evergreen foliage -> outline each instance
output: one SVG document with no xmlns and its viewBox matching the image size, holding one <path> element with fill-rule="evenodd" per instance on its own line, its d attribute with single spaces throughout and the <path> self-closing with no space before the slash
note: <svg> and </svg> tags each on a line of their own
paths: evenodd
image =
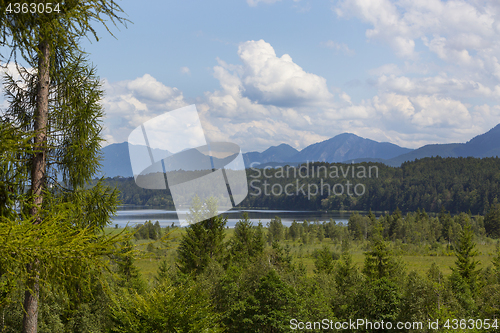
<svg viewBox="0 0 500 333">
<path fill-rule="evenodd" d="M 224 236 L 227 219 L 220 216 L 208 218 L 196 223 L 191 222 L 182 238 L 178 252 L 178 266 L 181 272 L 188 274 L 199 274 L 205 269 L 212 260 L 219 261 L 225 256 Z M 190 209 L 190 221 L 199 221 L 211 211 L 217 209 L 213 202 L 207 202 L 204 206 L 199 199 L 195 198 Z"/>
<path fill-rule="evenodd" d="M 452 268 L 455 274 L 459 275 L 460 279 L 468 285 L 472 293 L 475 293 L 477 289 L 478 276 L 480 273 L 480 269 L 478 268 L 479 262 L 475 257 L 479 254 L 477 250 L 475 250 L 476 245 L 474 241 L 474 234 L 470 224 L 467 224 L 460 234 L 455 253 L 457 258 L 455 262 L 456 266 Z"/>
<path fill-rule="evenodd" d="M 234 235 L 230 243 L 229 250 L 229 254 L 231 255 L 231 259 L 237 262 L 245 262 L 262 254 L 264 250 L 263 227 L 261 222 L 255 229 L 252 225 L 246 212 L 244 213 L 243 218 L 235 224 Z"/>
<path fill-rule="evenodd" d="M 378 224 L 376 234 L 372 240 L 370 246 L 371 249 L 365 253 L 365 261 L 363 269 L 363 272 L 368 279 L 380 279 L 384 278 L 391 279 L 398 275 L 400 267 L 393 257 L 390 249 L 382 237 L 382 232 L 381 225 Z"/>
<path fill-rule="evenodd" d="M 7 5 L 13 5 L 14 1 L 2 1 L 0 17 L 0 58 L 5 64 L 14 61 L 20 80 L 7 73 L 4 78 L 8 109 L 1 114 L 1 139 L 12 133 L 14 141 L 7 141 L 0 154 L 6 157 L 0 168 L 1 195 L 6 199 L 0 206 L 0 234 L 7 235 L 2 250 L 2 267 L 8 267 L 9 274 L 24 281 L 25 294 L 22 332 L 37 332 L 40 286 L 58 283 L 68 289 L 79 272 L 79 268 L 102 270 L 107 265 L 102 258 L 114 250 L 113 242 L 117 237 L 98 236 L 116 208 L 118 193 L 101 185 L 91 190 L 84 189 L 98 170 L 102 127 L 100 122 L 103 112 L 100 103 L 103 93 L 94 69 L 88 65 L 79 46 L 80 38 L 91 34 L 98 38 L 92 25 L 97 22 L 106 25 L 106 17 L 114 23 L 127 21 L 120 17 L 121 9 L 113 0 L 107 1 L 72 1 L 59 4 L 61 11 L 36 15 L 11 15 L 5 10 Z M 21 67 L 21 59 L 33 69 L 29 70 Z M 21 214 L 13 213 L 17 207 Z M 81 286 L 81 280 L 76 285 Z"/>
<path fill-rule="evenodd" d="M 323 273 L 330 274 L 333 272 L 334 268 L 334 255 L 336 255 L 327 247 L 329 246 L 324 245 L 321 250 L 316 251 L 315 256 L 316 254 L 315 262 L 314 260 L 315 268 L 315 273 Z M 335 259 L 338 259 L 338 254 L 337 256 Z"/>
</svg>

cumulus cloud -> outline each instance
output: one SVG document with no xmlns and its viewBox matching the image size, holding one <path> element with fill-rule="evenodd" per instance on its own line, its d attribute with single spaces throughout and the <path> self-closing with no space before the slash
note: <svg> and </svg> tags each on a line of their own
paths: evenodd
<svg viewBox="0 0 500 333">
<path fill-rule="evenodd" d="M 106 80 L 103 81 L 103 87 L 106 93 L 105 97 L 102 102 L 106 113 L 106 129 L 104 133 L 106 139 L 108 143 L 122 142 L 126 140 L 131 130 L 152 118 L 165 112 L 173 110 L 187 105 L 182 93 L 176 88 L 168 87 L 164 85 L 149 74 L 145 74 L 144 76 L 131 80 L 122 81 L 111 83 Z"/>
<path fill-rule="evenodd" d="M 357 16 L 374 27 L 365 31 L 368 38 L 381 39 L 390 44 L 397 54 L 401 56 L 409 57 L 413 56 L 415 44 L 413 35 L 406 22 L 402 20 L 396 4 L 388 0 L 344 0 L 339 2 L 334 9 L 338 16 L 343 17 Z"/>
<path fill-rule="evenodd" d="M 339 89 L 329 90 L 325 78 L 313 73 L 308 73 L 287 54 L 277 55 L 270 43 L 261 40 L 242 43 L 237 50 L 239 62 L 232 65 L 219 58 L 213 69 L 213 76 L 220 82 L 220 89 L 207 92 L 197 99 L 197 106 L 207 139 L 214 141 L 230 141 L 239 144 L 243 151 L 261 150 L 285 142 L 299 149 L 344 132 L 348 132 L 379 141 L 386 141 L 413 148 L 432 143 L 464 142 L 473 136 L 484 132 L 497 123 L 500 116 L 500 106 L 493 106 L 489 104 L 473 105 L 463 99 L 481 96 L 493 99 L 500 97 L 500 85 L 489 85 L 474 77 L 458 78 L 445 72 L 440 72 L 432 76 L 413 76 L 405 74 L 412 65 L 387 64 L 373 70 L 368 74 L 375 75 L 374 86 L 379 92 L 374 96 L 357 102 L 346 92 Z M 106 135 L 110 143 L 124 141 L 131 130 L 145 121 L 164 112 L 187 105 L 182 92 L 175 88 L 165 86 L 149 74 L 134 80 L 111 83 L 104 81 L 107 94 L 104 104 L 108 115 Z"/>
<path fill-rule="evenodd" d="M 485 106 L 497 104 L 500 98 L 500 64 L 497 57 L 500 52 L 500 2 L 492 0 L 469 1 L 459 0 L 338 0 L 333 7 L 335 13 L 344 19 L 356 18 L 368 24 L 366 35 L 368 39 L 388 45 L 405 64 L 387 64 L 371 70 L 368 74 L 375 76 L 370 82 L 378 91 L 371 104 L 383 121 L 380 125 L 393 138 L 405 143 L 411 137 L 402 133 L 413 133 L 414 145 L 433 139 L 440 143 L 466 140 L 489 129 L 499 121 L 496 107 Z M 400 126 L 399 135 L 395 135 L 398 131 L 395 125 Z M 448 133 L 440 138 L 438 133 Z M 476 105 L 487 102 L 481 106 Z"/>
<path fill-rule="evenodd" d="M 272 46 L 263 40 L 257 41 L 249 41 L 239 45 L 238 54 L 243 64 L 241 68 L 239 78 L 243 96 L 247 97 L 253 101 L 263 104 L 267 104 L 283 106 L 291 106 L 318 105 L 329 101 L 333 97 L 327 88 L 326 79 L 317 75 L 305 72 L 300 66 L 294 63 L 290 55 L 285 54 L 280 57 L 277 56 Z"/>
<path fill-rule="evenodd" d="M 191 73 L 189 67 L 181 67 L 180 70 L 181 74 L 183 74 L 190 75 Z"/>
<path fill-rule="evenodd" d="M 471 98 L 476 97 L 500 99 L 500 85 L 487 86 L 480 82 L 469 79 L 461 79 L 453 77 L 449 77 L 446 73 L 442 73 L 431 77 L 409 77 L 402 75 L 381 75 L 377 80 L 376 84 L 379 89 L 384 92 L 395 92 L 414 96 L 422 94 L 427 94 L 453 97 L 457 99 L 467 97 Z"/>
<path fill-rule="evenodd" d="M 207 134 L 210 140 L 220 139 L 229 140 L 237 143 L 247 150 L 265 149 L 269 146 L 286 142 L 300 148 L 329 137 L 311 129 L 318 123 L 317 112 L 334 104 L 334 96 L 329 90 L 323 77 L 304 71 L 288 54 L 277 56 L 272 46 L 264 40 L 243 42 L 237 49 L 241 64 L 229 64 L 218 58 L 218 65 L 214 67 L 214 77 L 220 81 L 221 90 L 206 93 L 203 102 L 199 106 L 204 122 L 212 124 Z"/>
<path fill-rule="evenodd" d="M 410 99 L 415 107 L 415 114 L 413 115 L 412 122 L 421 127 L 427 127 L 439 125 L 440 128 L 445 127 L 452 127 L 456 129 L 464 127 L 468 127 L 471 117 L 466 106 L 459 101 L 453 100 L 449 98 L 439 98 L 435 96 L 418 96 Z"/>
<path fill-rule="evenodd" d="M 495 0 L 472 1 L 454 0 L 340 0 L 333 10 L 341 17 L 357 17 L 372 26 L 365 32 L 368 38 L 384 42 L 391 46 L 397 55 L 408 58 L 413 58 L 417 56 L 415 49 L 415 40 L 422 40 L 429 50 L 442 59 L 457 64 L 470 64 L 474 61 L 476 66 L 481 66 L 480 61 L 486 54 L 472 55 L 479 50 L 498 50 L 500 4 Z"/>
</svg>

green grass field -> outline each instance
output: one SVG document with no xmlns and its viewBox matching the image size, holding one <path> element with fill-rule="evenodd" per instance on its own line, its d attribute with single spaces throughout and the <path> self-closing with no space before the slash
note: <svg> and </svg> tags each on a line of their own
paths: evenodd
<svg viewBox="0 0 500 333">
<path fill-rule="evenodd" d="M 169 264 L 174 265 L 176 258 L 176 251 L 185 229 L 176 228 L 162 241 L 140 240 L 132 240 L 141 257 L 136 260 L 136 264 L 143 276 L 147 279 L 154 278 L 161 261 L 166 259 Z M 439 266 L 444 275 L 449 275 L 456 259 L 455 254 L 451 251 L 441 251 L 444 253 L 419 254 L 415 252 L 415 246 L 412 246 L 412 254 L 407 253 L 403 250 L 396 248 L 393 243 L 393 251 L 396 257 L 401 259 L 408 271 L 415 271 L 424 275 L 434 262 Z M 308 244 L 303 244 L 298 240 L 294 241 L 286 240 L 281 243 L 286 247 L 289 247 L 294 263 L 298 264 L 300 263 L 304 264 L 309 275 L 314 275 L 314 261 L 313 252 L 321 248 L 326 245 L 334 252 L 340 253 L 341 249 L 339 244 L 335 244 L 331 239 L 325 238 L 321 243 L 317 240 Z M 495 250 L 496 243 L 491 240 L 478 243 L 476 248 L 480 254 L 476 257 L 481 263 L 481 267 L 485 268 L 492 265 L 493 254 Z M 364 262 L 364 253 L 367 249 L 367 242 L 352 242 L 350 249 L 353 258 L 353 262 L 361 269 Z M 229 241 L 233 235 L 234 229 L 226 229 L 226 241 Z M 123 231 L 123 229 L 107 228 L 106 232 L 111 234 Z M 445 248 L 446 244 L 441 246 Z"/>
</svg>

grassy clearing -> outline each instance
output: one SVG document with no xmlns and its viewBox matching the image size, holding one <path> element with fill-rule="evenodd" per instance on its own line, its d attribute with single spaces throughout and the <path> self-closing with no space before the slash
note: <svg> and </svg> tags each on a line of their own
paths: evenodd
<svg viewBox="0 0 500 333">
<path fill-rule="evenodd" d="M 185 230 L 181 228 L 176 228 L 162 241 L 138 240 L 133 239 L 133 243 L 141 256 L 136 262 L 138 268 L 146 279 L 153 279 L 162 260 L 166 260 L 171 265 L 175 265 L 176 255 L 176 251 L 183 234 Z M 432 253 L 432 255 L 414 253 L 418 247 L 412 246 L 412 254 L 406 253 L 394 244 L 392 244 L 393 250 L 397 257 L 401 259 L 408 271 L 415 271 L 421 274 L 426 274 L 427 270 L 431 267 L 432 263 L 436 263 L 441 269 L 444 275 L 451 275 L 451 269 L 454 265 L 456 258 L 452 250 L 449 251 L 443 250 L 441 254 Z M 289 249 L 295 263 L 297 264 L 302 263 L 306 268 L 309 276 L 314 274 L 314 259 L 313 254 L 315 250 L 320 249 L 324 246 L 329 247 L 331 251 L 341 254 L 341 249 L 340 244 L 337 244 L 328 238 L 325 238 L 321 243 L 317 240 L 308 244 L 303 244 L 298 240 L 294 241 L 288 240 L 282 241 L 283 245 Z M 496 242 L 489 240 L 478 243 L 476 247 L 480 254 L 477 258 L 482 264 L 481 267 L 485 268 L 492 265 L 493 254 L 495 251 Z M 352 242 L 350 246 L 350 252 L 353 258 L 353 262 L 361 269 L 364 263 L 364 253 L 367 249 L 367 242 Z M 230 240 L 234 233 L 234 229 L 226 229 L 226 242 Z M 112 234 L 123 231 L 123 229 L 107 228 L 106 232 Z M 444 250 L 447 245 L 442 244 Z"/>
</svg>

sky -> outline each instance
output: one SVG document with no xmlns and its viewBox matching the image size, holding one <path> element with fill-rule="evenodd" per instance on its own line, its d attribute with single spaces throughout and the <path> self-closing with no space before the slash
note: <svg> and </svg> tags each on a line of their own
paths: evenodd
<svg viewBox="0 0 500 333">
<path fill-rule="evenodd" d="M 271 146 L 286 143 L 300 150 L 309 145 L 347 132 L 381 142 L 391 142 L 404 147 L 417 148 L 426 144 L 464 142 L 487 131 L 500 122 L 500 0 L 336 0 L 332 1 L 278 0 L 147 1 L 118 1 L 132 23 L 111 28 L 114 38 L 101 28 L 97 29 L 99 41 L 81 41 L 102 80 L 105 93 L 103 103 L 106 112 L 104 136 L 107 144 L 124 142 L 133 129 L 155 116 L 192 104 L 197 106 L 208 140 L 234 142 L 244 151 L 262 151 Z"/>
</svg>

